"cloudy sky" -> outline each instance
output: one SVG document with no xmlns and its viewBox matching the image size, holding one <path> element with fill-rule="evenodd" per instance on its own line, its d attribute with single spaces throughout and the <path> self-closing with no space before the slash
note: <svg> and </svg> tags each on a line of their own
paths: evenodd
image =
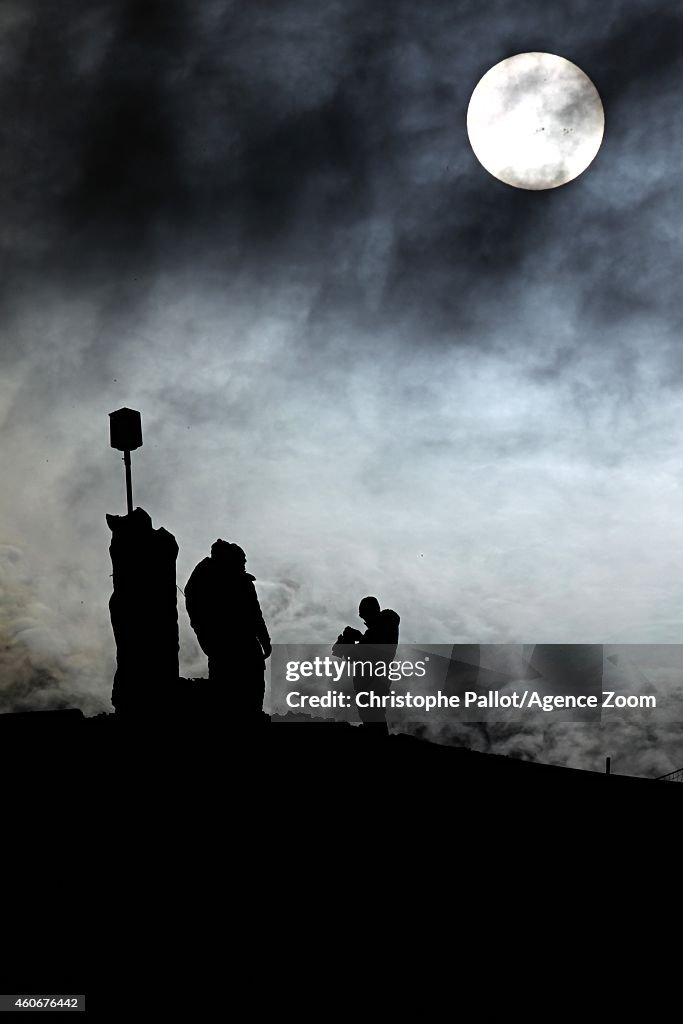
<svg viewBox="0 0 683 1024">
<path fill-rule="evenodd" d="M 0 0 L 1 327 L 0 690 L 3 708 L 68 701 L 91 712 L 108 708 L 114 653 L 107 608 L 111 585 L 105 512 L 125 512 L 122 463 L 108 444 L 108 412 L 126 404 L 142 411 L 145 444 L 134 456 L 135 501 L 179 539 L 179 585 L 219 535 L 245 546 L 274 641 L 332 641 L 367 592 L 400 612 L 405 642 L 679 642 L 683 636 L 681 271 L 683 16 L 656 0 L 478 0 L 262 0 L 64 1 Z M 467 141 L 466 112 L 473 89 L 490 66 L 517 52 L 559 53 L 582 68 L 600 91 L 607 119 L 603 147 L 586 174 L 555 191 L 527 192 L 499 183 L 480 166 Z M 199 675 L 206 669 L 181 608 L 182 671 Z"/>
</svg>

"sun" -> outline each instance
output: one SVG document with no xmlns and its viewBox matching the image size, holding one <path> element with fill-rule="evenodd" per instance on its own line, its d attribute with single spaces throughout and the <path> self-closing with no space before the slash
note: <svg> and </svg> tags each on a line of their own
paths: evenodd
<svg viewBox="0 0 683 1024">
<path fill-rule="evenodd" d="M 481 79 L 472 94 L 467 113 L 467 130 L 474 153 L 487 171 L 500 180 L 513 187 L 530 190 L 542 190 L 556 188 L 578 178 L 594 160 L 602 143 L 605 124 L 603 104 L 595 85 L 583 71 L 565 58 L 550 53 L 530 52 L 507 58 L 489 70 Z"/>
</svg>

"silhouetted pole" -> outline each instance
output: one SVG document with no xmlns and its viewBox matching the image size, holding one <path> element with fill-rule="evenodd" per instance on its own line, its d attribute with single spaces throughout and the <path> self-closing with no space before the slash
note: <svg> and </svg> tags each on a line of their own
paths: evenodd
<svg viewBox="0 0 683 1024">
<path fill-rule="evenodd" d="M 132 481 L 131 466 L 130 451 L 125 449 L 124 454 L 125 475 L 126 481 L 127 507 L 127 512 L 131 514 L 133 510 L 132 489 Z"/>
<path fill-rule="evenodd" d="M 610 775 L 611 773 L 611 757 L 607 755 L 606 760 L 605 767 L 605 771 L 606 775 Z"/>
<path fill-rule="evenodd" d="M 129 515 L 133 510 L 131 462 L 130 452 L 142 446 L 141 416 L 138 411 L 130 409 L 124 407 L 110 414 L 110 442 L 112 447 L 123 452 L 125 471 L 127 502 L 127 510 Z"/>
</svg>

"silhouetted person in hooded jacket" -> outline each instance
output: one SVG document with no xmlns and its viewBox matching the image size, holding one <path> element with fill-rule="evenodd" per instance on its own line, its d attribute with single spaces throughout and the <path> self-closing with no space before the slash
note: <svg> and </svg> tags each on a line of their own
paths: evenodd
<svg viewBox="0 0 683 1024">
<path fill-rule="evenodd" d="M 232 712 L 242 712 L 250 718 L 257 717 L 262 709 L 265 686 L 264 678 L 265 660 L 271 654 L 271 642 L 262 614 L 252 575 L 246 572 L 246 555 L 240 546 L 219 539 L 212 545 L 210 557 L 204 559 L 195 567 L 185 588 L 186 607 L 201 648 L 208 657 L 209 680 L 230 686 L 226 695 Z"/>
<path fill-rule="evenodd" d="M 387 674 L 375 674 L 380 663 L 387 666 L 395 657 L 399 636 L 400 616 L 390 608 L 382 610 L 376 597 L 369 596 L 362 599 L 359 606 L 359 616 L 365 623 L 367 628 L 364 633 L 348 625 L 339 636 L 332 650 L 335 655 L 355 662 L 372 662 L 375 668 L 372 677 L 358 672 L 354 673 L 354 687 L 356 694 L 364 692 L 380 696 L 389 694 L 390 690 Z M 387 735 L 386 708 L 366 708 L 358 706 L 359 715 L 364 726 L 372 727 L 375 732 Z"/>
</svg>

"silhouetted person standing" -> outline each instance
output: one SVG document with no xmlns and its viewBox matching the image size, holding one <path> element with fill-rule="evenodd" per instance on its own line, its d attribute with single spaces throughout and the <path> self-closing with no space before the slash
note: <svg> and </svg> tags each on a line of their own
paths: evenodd
<svg viewBox="0 0 683 1024">
<path fill-rule="evenodd" d="M 354 672 L 354 687 L 356 694 L 363 692 L 378 696 L 389 695 L 390 689 L 387 674 L 377 674 L 377 665 L 387 666 L 395 657 L 399 636 L 400 616 L 390 608 L 382 610 L 376 597 L 369 596 L 362 599 L 359 606 L 359 615 L 367 627 L 364 633 L 348 625 L 338 637 L 332 653 L 353 662 L 371 662 L 374 667 L 372 677 L 360 672 Z M 358 707 L 358 711 L 364 727 L 372 727 L 375 732 L 387 735 L 386 708 Z"/>
<path fill-rule="evenodd" d="M 209 680 L 230 686 L 225 695 L 233 712 L 241 712 L 250 719 L 257 718 L 262 709 L 265 686 L 264 678 L 265 660 L 271 654 L 271 644 L 254 585 L 254 577 L 245 571 L 246 555 L 240 546 L 219 539 L 212 545 L 210 557 L 204 559 L 195 567 L 185 588 L 185 598 L 188 614 L 202 650 L 208 655 Z"/>
</svg>

